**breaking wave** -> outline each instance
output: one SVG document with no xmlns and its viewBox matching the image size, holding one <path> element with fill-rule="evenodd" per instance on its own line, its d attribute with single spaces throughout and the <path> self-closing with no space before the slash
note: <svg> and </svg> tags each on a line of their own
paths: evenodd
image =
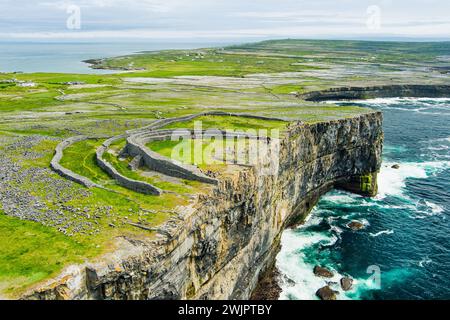
<svg viewBox="0 0 450 320">
<path fill-rule="evenodd" d="M 450 283 L 450 261 L 446 258 L 450 253 L 450 239 L 448 235 L 450 224 L 450 142 L 449 130 L 450 98 L 425 99 L 399 98 L 390 98 L 341 103 L 345 105 L 355 104 L 377 108 L 384 112 L 385 139 L 384 160 L 378 177 L 379 195 L 371 199 L 341 191 L 333 191 L 323 196 L 305 224 L 294 230 L 286 230 L 281 238 L 282 248 L 276 264 L 282 275 L 281 285 L 282 289 L 281 299 L 317 299 L 315 291 L 326 285 L 339 292 L 338 299 L 448 299 Z M 327 267 L 335 274 L 331 280 L 315 277 L 313 270 L 316 265 Z M 381 287 L 376 287 L 366 269 L 372 265 L 378 266 L 381 271 Z M 351 276 L 354 280 L 353 289 L 345 293 L 338 282 L 345 276 Z M 353 232 L 346 226 L 352 221 L 362 222 L 366 228 Z"/>
</svg>

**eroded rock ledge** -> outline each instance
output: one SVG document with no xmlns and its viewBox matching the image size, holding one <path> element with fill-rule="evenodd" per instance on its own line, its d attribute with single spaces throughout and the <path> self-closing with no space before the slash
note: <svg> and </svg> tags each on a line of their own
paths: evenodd
<svg viewBox="0 0 450 320">
<path fill-rule="evenodd" d="M 353 118 L 314 124 L 294 123 L 289 126 L 287 133 L 281 144 L 279 170 L 272 175 L 261 175 L 261 168 L 255 167 L 239 170 L 234 175 L 219 182 L 212 194 L 198 197 L 195 204 L 181 209 L 179 218 L 168 221 L 164 229 L 166 234 L 154 240 L 119 239 L 119 250 L 103 257 L 96 262 L 70 267 L 57 279 L 23 297 L 30 299 L 249 299 L 261 274 L 271 267 L 279 249 L 281 233 L 286 227 L 302 220 L 316 203 L 320 196 L 334 187 L 342 187 L 368 196 L 376 191 L 376 174 L 380 168 L 383 137 L 381 112 L 373 112 Z"/>
<path fill-rule="evenodd" d="M 386 86 L 360 87 L 348 87 L 332 88 L 327 90 L 311 92 L 304 94 L 298 97 L 307 101 L 314 101 L 345 100 L 370 99 L 375 98 L 409 97 L 418 98 L 442 98 L 450 96 L 450 86 L 446 85 L 388 85 Z"/>
</svg>

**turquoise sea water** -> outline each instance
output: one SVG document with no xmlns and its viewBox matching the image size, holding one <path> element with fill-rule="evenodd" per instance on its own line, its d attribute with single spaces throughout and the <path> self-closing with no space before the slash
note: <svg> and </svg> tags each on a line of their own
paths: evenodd
<svg viewBox="0 0 450 320">
<path fill-rule="evenodd" d="M 276 261 L 282 275 L 282 299 L 316 299 L 315 291 L 325 285 L 326 281 L 314 276 L 312 270 L 315 265 L 322 265 L 334 270 L 336 276 L 328 282 L 338 282 L 344 274 L 355 278 L 356 283 L 352 291 L 343 293 L 338 284 L 332 284 L 339 293 L 339 299 L 450 299 L 450 99 L 378 99 L 359 102 L 357 104 L 382 110 L 384 114 L 385 144 L 382 169 L 379 178 L 380 194 L 373 200 L 340 191 L 332 191 L 321 199 L 306 224 L 297 229 L 285 231 L 282 238 L 282 249 Z M 367 226 L 364 230 L 355 232 L 345 226 L 353 219 L 362 222 Z M 374 278 L 374 266 L 380 270 L 379 284 Z M 401 165 L 399 170 L 390 167 L 395 164 Z"/>
<path fill-rule="evenodd" d="M 110 73 L 113 71 L 103 70 L 92 70 L 87 64 L 82 62 L 83 60 L 99 58 L 112 57 L 131 54 L 134 52 L 163 50 L 170 49 L 190 49 L 219 46 L 223 46 L 230 43 L 191 43 L 187 42 L 181 43 L 164 42 L 160 43 L 150 41 L 148 42 L 116 42 L 110 43 L 94 42 L 82 42 L 78 43 L 68 42 L 50 42 L 46 43 L 42 42 L 0 42 L 0 72 L 45 72 L 68 73 Z"/>
</svg>

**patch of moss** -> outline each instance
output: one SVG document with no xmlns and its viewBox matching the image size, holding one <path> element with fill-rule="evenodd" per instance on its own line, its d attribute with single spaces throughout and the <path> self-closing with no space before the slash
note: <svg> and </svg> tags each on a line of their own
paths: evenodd
<svg viewBox="0 0 450 320">
<path fill-rule="evenodd" d="M 376 195 L 378 191 L 376 178 L 377 180 L 377 173 L 369 173 L 371 174 L 362 175 L 360 178 L 360 189 L 363 194 L 367 194 L 369 196 L 376 196 Z"/>
</svg>

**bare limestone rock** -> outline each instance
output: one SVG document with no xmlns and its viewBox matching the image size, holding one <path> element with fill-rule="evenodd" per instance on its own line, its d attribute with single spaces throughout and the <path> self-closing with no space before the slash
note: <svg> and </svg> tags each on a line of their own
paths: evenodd
<svg viewBox="0 0 450 320">
<path fill-rule="evenodd" d="M 366 183 L 362 183 L 358 177 L 371 175 L 370 185 L 376 186 L 376 173 L 380 169 L 383 137 L 381 112 L 370 112 L 356 117 L 311 124 L 294 123 L 289 126 L 281 144 L 278 170 L 271 175 L 261 174 L 262 167 L 243 168 L 221 178 L 208 194 L 199 195 L 192 204 L 179 208 L 177 218 L 168 220 L 156 234 L 154 239 L 124 239 L 116 245 L 117 250 L 87 265 L 73 266 L 53 281 L 26 294 L 23 298 L 38 299 L 50 299 L 60 296 L 65 299 L 248 299 L 252 294 L 261 275 L 273 266 L 276 256 L 279 251 L 281 234 L 286 228 L 303 220 L 321 196 L 344 181 L 355 192 L 367 194 Z M 337 295 L 329 289 L 321 290 L 324 298 L 332 298 Z M 63 295 L 57 289 L 65 286 L 71 289 Z M 351 182 L 347 177 L 356 177 Z"/>
<path fill-rule="evenodd" d="M 327 300 L 325 301 L 332 300 L 337 300 L 337 298 L 338 292 L 333 290 L 328 286 L 325 286 L 317 291 L 316 294 L 321 300 Z"/>
<path fill-rule="evenodd" d="M 345 277 L 340 280 L 340 282 L 341 286 L 344 291 L 348 291 L 352 289 L 353 283 L 353 279 L 349 277 Z"/>
<path fill-rule="evenodd" d="M 348 228 L 354 231 L 358 231 L 363 229 L 365 228 L 364 224 L 358 221 L 353 221 L 348 224 L 347 225 Z"/>
<path fill-rule="evenodd" d="M 319 277 L 328 278 L 332 278 L 334 276 L 333 272 L 332 272 L 328 269 L 323 267 L 317 266 L 315 266 L 314 269 L 314 274 Z"/>
</svg>

